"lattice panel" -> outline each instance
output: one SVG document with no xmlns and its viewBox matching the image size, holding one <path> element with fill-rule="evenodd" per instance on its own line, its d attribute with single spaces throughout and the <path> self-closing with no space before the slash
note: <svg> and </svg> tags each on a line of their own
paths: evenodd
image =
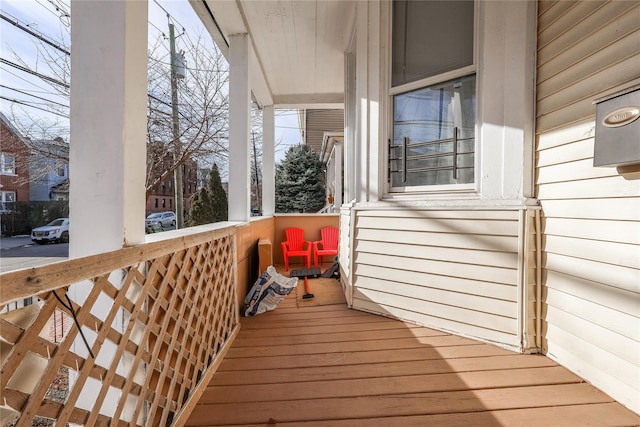
<svg viewBox="0 0 640 427">
<path fill-rule="evenodd" d="M 51 419 L 60 427 L 66 424 L 160 426 L 171 425 L 197 388 L 207 370 L 216 363 L 221 349 L 233 336 L 238 323 L 238 308 L 236 303 L 234 254 L 235 238 L 233 234 L 152 259 L 140 262 L 39 295 L 41 301 L 31 306 L 0 315 L 1 361 L 0 381 L 2 426 L 15 418 L 17 426 L 28 426 L 36 416 Z M 58 322 L 62 312 L 68 321 L 63 336 L 50 334 L 52 322 Z M 68 388 L 63 386 L 68 376 Z"/>
</svg>

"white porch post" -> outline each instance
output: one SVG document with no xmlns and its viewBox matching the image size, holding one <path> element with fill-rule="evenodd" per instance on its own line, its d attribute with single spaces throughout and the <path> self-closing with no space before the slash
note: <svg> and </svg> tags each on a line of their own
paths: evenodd
<svg viewBox="0 0 640 427">
<path fill-rule="evenodd" d="M 275 212 L 275 114 L 274 105 L 263 107 L 263 141 L 262 156 L 263 160 L 262 175 L 263 179 L 262 188 L 262 214 L 265 216 L 273 216 Z"/>
<path fill-rule="evenodd" d="M 146 144 L 147 58 L 147 33 L 148 1 L 72 1 L 71 47 L 73 59 L 71 73 L 70 213 L 71 227 L 69 257 L 75 258 L 144 243 Z"/>
<path fill-rule="evenodd" d="M 335 143 L 333 148 L 334 152 L 334 178 L 335 182 L 334 195 L 334 211 L 337 209 L 338 213 L 343 202 L 342 198 L 343 188 L 342 179 L 343 159 L 342 161 L 343 151 L 343 144 L 339 143 Z"/>
<path fill-rule="evenodd" d="M 230 50 L 229 57 L 229 137 L 230 141 L 229 152 L 229 221 L 249 221 L 250 201 L 250 167 L 249 146 L 250 124 L 250 91 L 249 68 L 249 38 L 247 34 L 236 34 L 229 37 Z"/>
</svg>

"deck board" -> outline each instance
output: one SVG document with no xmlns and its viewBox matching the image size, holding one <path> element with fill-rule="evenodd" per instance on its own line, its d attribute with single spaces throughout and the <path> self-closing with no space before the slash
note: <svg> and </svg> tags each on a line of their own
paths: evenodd
<svg viewBox="0 0 640 427">
<path fill-rule="evenodd" d="M 192 413 L 186 426 L 219 426 L 232 425 L 255 426 L 327 426 L 346 427 L 428 426 L 571 425 L 639 425 L 640 418 L 577 376 L 544 356 L 536 355 L 520 355 L 491 345 L 375 315 L 349 310 L 345 304 L 298 308 L 294 298 L 288 297 L 276 310 L 251 318 L 243 318 L 240 334 Z"/>
</svg>

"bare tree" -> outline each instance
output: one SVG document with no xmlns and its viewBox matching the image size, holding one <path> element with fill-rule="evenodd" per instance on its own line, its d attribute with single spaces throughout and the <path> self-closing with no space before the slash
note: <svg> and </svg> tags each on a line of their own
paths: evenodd
<svg viewBox="0 0 640 427">
<path fill-rule="evenodd" d="M 172 127 L 171 71 L 170 66 L 171 60 L 162 35 L 156 40 L 149 49 L 148 80 L 147 163 L 146 198 L 164 181 L 172 177 L 175 170 L 183 165 L 194 161 L 206 165 L 219 164 L 223 170 L 228 161 L 228 69 L 226 61 L 217 47 L 205 44 L 204 34 L 200 32 L 193 39 L 186 33 L 182 34 L 181 46 L 186 46 L 183 54 L 187 64 L 185 78 L 178 80 L 179 104 L 179 149 L 176 153 Z M 56 162 L 68 162 L 68 148 L 62 151 L 59 144 L 49 148 L 45 141 L 68 140 L 69 132 L 70 51 L 67 41 L 68 35 L 61 34 L 60 40 L 53 43 L 37 42 L 37 59 L 32 67 L 14 53 L 14 63 L 18 69 L 40 77 L 43 84 L 48 86 L 51 94 L 61 97 L 62 102 L 51 101 L 42 103 L 40 109 L 51 113 L 45 117 L 32 114 L 17 103 L 13 105 L 11 119 L 27 141 L 41 141 L 28 146 L 31 150 L 49 158 L 56 158 Z"/>
<path fill-rule="evenodd" d="M 226 165 L 228 150 L 228 72 L 226 61 L 219 51 L 205 46 L 203 37 L 200 33 L 183 54 L 187 64 L 185 79 L 178 79 L 179 107 L 179 144 L 182 151 L 171 162 L 167 163 L 167 153 L 175 153 L 175 143 L 172 131 L 173 124 L 171 111 L 170 60 L 163 53 L 162 39 L 158 39 L 151 49 L 149 54 L 148 103 L 148 121 L 147 196 L 165 180 L 171 177 L 176 168 L 191 160 L 204 164 Z"/>
</svg>

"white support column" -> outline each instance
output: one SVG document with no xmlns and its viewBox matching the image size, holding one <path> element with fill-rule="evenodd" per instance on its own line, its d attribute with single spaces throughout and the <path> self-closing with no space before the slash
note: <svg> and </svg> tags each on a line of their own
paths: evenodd
<svg viewBox="0 0 640 427">
<path fill-rule="evenodd" d="M 229 37 L 230 50 L 229 59 L 229 146 L 229 221 L 249 221 L 250 211 L 250 164 L 249 147 L 250 125 L 250 89 L 249 66 L 249 38 L 247 34 L 236 34 Z"/>
<path fill-rule="evenodd" d="M 369 63 L 367 81 L 368 117 L 368 170 L 367 179 L 368 185 L 367 201 L 379 201 L 381 188 L 380 161 L 384 138 L 380 138 L 381 91 L 381 74 L 382 64 L 380 58 L 381 45 L 380 16 L 381 6 L 379 0 L 368 0 L 368 34 L 367 59 Z"/>
<path fill-rule="evenodd" d="M 368 57 L 368 10 L 369 6 L 368 2 L 357 2 L 356 21 L 357 30 L 356 51 L 356 75 L 358 76 L 356 82 L 356 94 L 357 110 L 355 140 L 355 155 L 356 159 L 355 170 L 356 177 L 354 193 L 356 202 L 368 202 L 369 184 L 368 180 L 369 170 L 369 126 L 368 81 L 369 66 Z"/>
<path fill-rule="evenodd" d="M 273 216 L 275 212 L 275 110 L 273 105 L 263 107 L 263 133 L 262 156 L 263 161 L 262 170 L 262 214 L 265 216 Z"/>
<path fill-rule="evenodd" d="M 334 201 L 335 211 L 339 212 L 343 202 L 343 185 L 342 181 L 343 159 L 343 144 L 339 143 L 335 143 L 333 148 L 334 152 L 334 170 L 335 178 Z"/>
<path fill-rule="evenodd" d="M 114 250 L 127 246 L 144 243 L 146 148 L 147 54 L 148 1 L 72 1 L 71 47 L 73 60 L 71 70 L 70 214 L 71 226 L 69 256 L 73 258 Z"/>
</svg>

